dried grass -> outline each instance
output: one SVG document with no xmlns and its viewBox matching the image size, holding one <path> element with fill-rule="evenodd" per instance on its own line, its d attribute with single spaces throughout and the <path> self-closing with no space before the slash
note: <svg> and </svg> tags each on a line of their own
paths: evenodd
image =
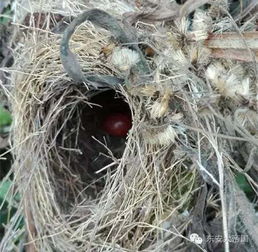
<svg viewBox="0 0 258 252">
<path fill-rule="evenodd" d="M 235 116 L 240 107 L 255 112 L 257 107 L 251 106 L 257 102 L 256 89 L 256 78 L 252 78 L 256 66 L 252 63 L 241 64 L 230 60 L 217 60 L 209 58 L 208 50 L 204 45 L 204 39 L 197 30 L 189 31 L 188 21 L 184 18 L 171 25 L 163 26 L 140 23 L 135 25 L 143 37 L 143 42 L 151 44 L 156 53 L 149 61 L 153 72 L 153 82 L 145 85 L 120 87 L 116 92 L 123 96 L 130 108 L 133 118 L 133 125 L 127 137 L 126 145 L 121 158 L 117 158 L 109 151 L 111 163 L 97 171 L 93 177 L 89 177 L 89 153 L 82 153 L 80 141 L 90 139 L 82 135 L 82 110 L 91 111 L 91 101 L 88 97 L 88 86 L 73 83 L 64 71 L 60 59 L 59 51 L 60 35 L 44 30 L 30 28 L 20 36 L 20 41 L 15 53 L 15 64 L 12 70 L 12 98 L 14 120 L 13 127 L 14 180 L 22 199 L 19 211 L 9 225 L 8 230 L 0 246 L 3 252 L 10 247 L 15 236 L 12 232 L 22 211 L 25 215 L 28 234 L 28 248 L 39 251 L 179 251 L 188 248 L 210 249 L 211 244 L 194 244 L 189 239 L 189 234 L 196 233 L 203 238 L 208 234 L 223 234 L 225 239 L 231 235 L 237 234 L 236 227 L 241 224 L 250 238 L 247 248 L 258 244 L 248 222 L 243 217 L 244 207 L 237 196 L 239 190 L 234 180 L 233 174 L 236 170 L 246 174 L 235 156 L 240 155 L 249 148 L 257 148 L 257 132 L 250 132 L 246 121 Z M 99 56 L 102 50 L 110 44 L 110 34 L 87 23 L 78 29 L 72 39 L 72 50 L 77 54 L 84 71 L 114 75 L 120 77 L 124 74 L 110 64 L 109 60 Z M 249 79 L 248 97 L 228 90 L 236 79 L 240 85 Z M 83 6 L 76 2 L 68 2 L 70 14 L 76 14 Z M 229 77 L 237 73 L 231 70 L 238 67 L 242 69 L 243 74 L 233 78 Z M 246 173 L 247 177 L 256 191 L 258 182 Z M 117 13 L 121 13 L 120 6 L 129 6 L 126 2 L 119 1 Z M 202 26 L 212 30 L 217 26 L 216 19 L 212 25 Z M 249 164 L 249 169 L 254 169 L 248 158 L 241 162 Z M 210 212 L 215 214 L 210 224 L 207 219 Z M 220 224 L 217 230 L 211 225 L 212 221 Z M 44 1 L 38 6 L 43 9 L 49 1 Z M 250 111 L 249 122 L 256 122 Z M 145 29 L 152 33 L 144 39 Z M 225 241 L 225 251 L 229 251 L 229 243 Z M 38 1 L 29 1 L 32 11 L 34 4 Z M 112 6 L 112 1 L 106 1 L 108 8 Z M 217 65 L 219 61 L 221 65 L 221 73 Z M 197 41 L 192 43 L 193 34 Z M 222 71 L 231 72 L 228 76 Z M 240 216 L 236 213 L 240 208 Z M 250 209 L 249 214 L 254 214 Z M 209 73 L 206 79 L 208 67 Z"/>
</svg>

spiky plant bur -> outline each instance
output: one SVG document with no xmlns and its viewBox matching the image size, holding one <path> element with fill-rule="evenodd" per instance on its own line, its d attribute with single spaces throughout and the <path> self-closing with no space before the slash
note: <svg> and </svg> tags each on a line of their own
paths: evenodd
<svg viewBox="0 0 258 252">
<path fill-rule="evenodd" d="M 120 70 L 122 71 L 126 71 L 130 70 L 132 66 L 136 65 L 140 60 L 140 57 L 138 53 L 128 48 L 122 48 L 116 47 L 118 48 L 114 48 L 114 49 L 111 56 L 111 63 Z"/>
<path fill-rule="evenodd" d="M 207 39 L 208 35 L 208 34 L 211 30 L 212 24 L 212 19 L 209 15 L 207 11 L 204 11 L 200 9 L 197 9 L 194 14 L 194 16 L 192 22 L 192 29 L 195 41 L 199 41 Z"/>
<path fill-rule="evenodd" d="M 161 93 L 159 98 L 156 101 L 149 105 L 150 115 L 151 118 L 154 119 L 161 118 L 168 114 L 169 110 L 169 103 L 171 99 L 172 95 L 171 91 L 169 90 L 164 90 L 164 93 Z"/>
<path fill-rule="evenodd" d="M 244 70 L 241 65 L 235 66 L 231 69 L 227 69 L 220 63 L 214 63 L 216 64 L 212 64 L 207 68 L 206 73 L 207 78 L 210 80 L 212 84 L 218 91 L 222 96 L 231 98 L 237 100 L 241 99 L 242 98 L 248 99 L 251 97 L 250 88 L 250 80 L 248 77 L 244 77 Z"/>
<path fill-rule="evenodd" d="M 170 125 L 162 127 L 155 127 L 151 128 L 150 126 L 146 125 L 147 126 L 144 132 L 144 136 L 150 144 L 154 145 L 167 146 L 175 142 L 175 141 L 177 134 L 174 128 Z"/>
</svg>

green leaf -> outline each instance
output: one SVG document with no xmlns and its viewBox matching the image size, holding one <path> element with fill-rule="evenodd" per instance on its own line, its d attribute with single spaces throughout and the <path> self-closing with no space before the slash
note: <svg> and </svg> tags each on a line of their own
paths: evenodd
<svg viewBox="0 0 258 252">
<path fill-rule="evenodd" d="M 10 6 L 7 6 L 3 11 L 2 15 L 4 16 L 0 17 L 0 24 L 7 24 L 11 21 L 12 17 L 11 18 L 12 14 L 12 11 Z"/>
<path fill-rule="evenodd" d="M 9 208 L 8 203 L 4 202 L 4 204 L 0 199 L 0 202 L 1 206 L 3 204 L 3 206 L 0 213 L 0 226 L 4 224 L 7 224 L 10 218 L 15 214 L 16 210 L 17 209 L 13 207 Z"/>
<path fill-rule="evenodd" d="M 0 127 L 9 126 L 11 124 L 12 120 L 11 114 L 5 109 L 4 108 L 0 106 Z"/>
<path fill-rule="evenodd" d="M 16 202 L 20 201 L 20 197 L 21 198 L 19 193 L 14 194 L 16 195 L 10 195 L 12 194 L 8 195 L 8 194 L 11 188 L 13 182 L 11 180 L 7 180 L 7 181 L 1 183 L 0 181 L 0 200 L 4 200 L 8 202 L 11 202 L 13 200 Z"/>
<path fill-rule="evenodd" d="M 7 181 L 0 183 L 0 199 L 3 199 L 4 200 L 10 189 L 12 184 L 12 181 L 8 180 Z"/>
<path fill-rule="evenodd" d="M 253 190 L 246 178 L 244 174 L 240 173 L 237 173 L 235 178 L 237 183 L 242 190 L 247 194 L 252 194 L 253 192 Z"/>
</svg>

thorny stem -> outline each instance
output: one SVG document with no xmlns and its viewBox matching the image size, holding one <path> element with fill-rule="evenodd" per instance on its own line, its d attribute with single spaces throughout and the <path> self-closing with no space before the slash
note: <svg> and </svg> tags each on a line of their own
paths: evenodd
<svg viewBox="0 0 258 252">
<path fill-rule="evenodd" d="M 140 75 L 149 74 L 149 68 L 147 63 L 134 38 L 128 33 L 124 31 L 116 19 L 104 11 L 97 9 L 92 9 L 92 10 L 84 12 L 74 19 L 64 32 L 63 37 L 61 42 L 60 53 L 61 60 L 64 67 L 69 76 L 76 82 L 79 83 L 85 82 L 92 85 L 94 88 L 110 86 L 115 86 L 119 84 L 124 84 L 124 80 L 114 76 L 106 75 L 84 75 L 78 62 L 75 55 L 71 51 L 69 47 L 69 41 L 78 26 L 87 20 L 98 26 L 107 30 L 111 32 L 115 39 L 120 43 L 125 45 L 129 48 L 138 52 L 141 60 L 138 62 L 135 69 L 132 69 L 137 72 L 135 73 Z"/>
</svg>

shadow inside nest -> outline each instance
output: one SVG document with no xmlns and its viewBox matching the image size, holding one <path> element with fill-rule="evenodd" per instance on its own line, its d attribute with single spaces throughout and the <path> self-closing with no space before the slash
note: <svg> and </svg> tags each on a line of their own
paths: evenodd
<svg viewBox="0 0 258 252">
<path fill-rule="evenodd" d="M 60 187 L 57 191 L 58 200 L 64 208 L 67 208 L 67 202 L 63 202 L 63 196 L 71 202 L 75 200 L 83 200 L 85 196 L 94 199 L 98 198 L 108 179 L 116 169 L 119 160 L 122 156 L 126 145 L 126 135 L 122 136 L 116 136 L 109 133 L 103 126 L 106 119 L 111 115 L 125 115 L 131 118 L 131 111 L 123 96 L 112 90 L 106 90 L 108 91 L 98 92 L 86 103 L 77 104 L 77 112 L 67 122 L 65 128 L 58 137 L 58 145 L 63 149 L 76 149 L 76 152 L 67 156 L 67 152 L 58 151 L 64 161 L 66 168 L 55 174 L 56 180 L 60 180 L 61 184 L 65 183 L 67 186 L 61 190 L 65 195 L 60 195 Z M 79 194 L 82 198 L 78 199 Z"/>
</svg>

